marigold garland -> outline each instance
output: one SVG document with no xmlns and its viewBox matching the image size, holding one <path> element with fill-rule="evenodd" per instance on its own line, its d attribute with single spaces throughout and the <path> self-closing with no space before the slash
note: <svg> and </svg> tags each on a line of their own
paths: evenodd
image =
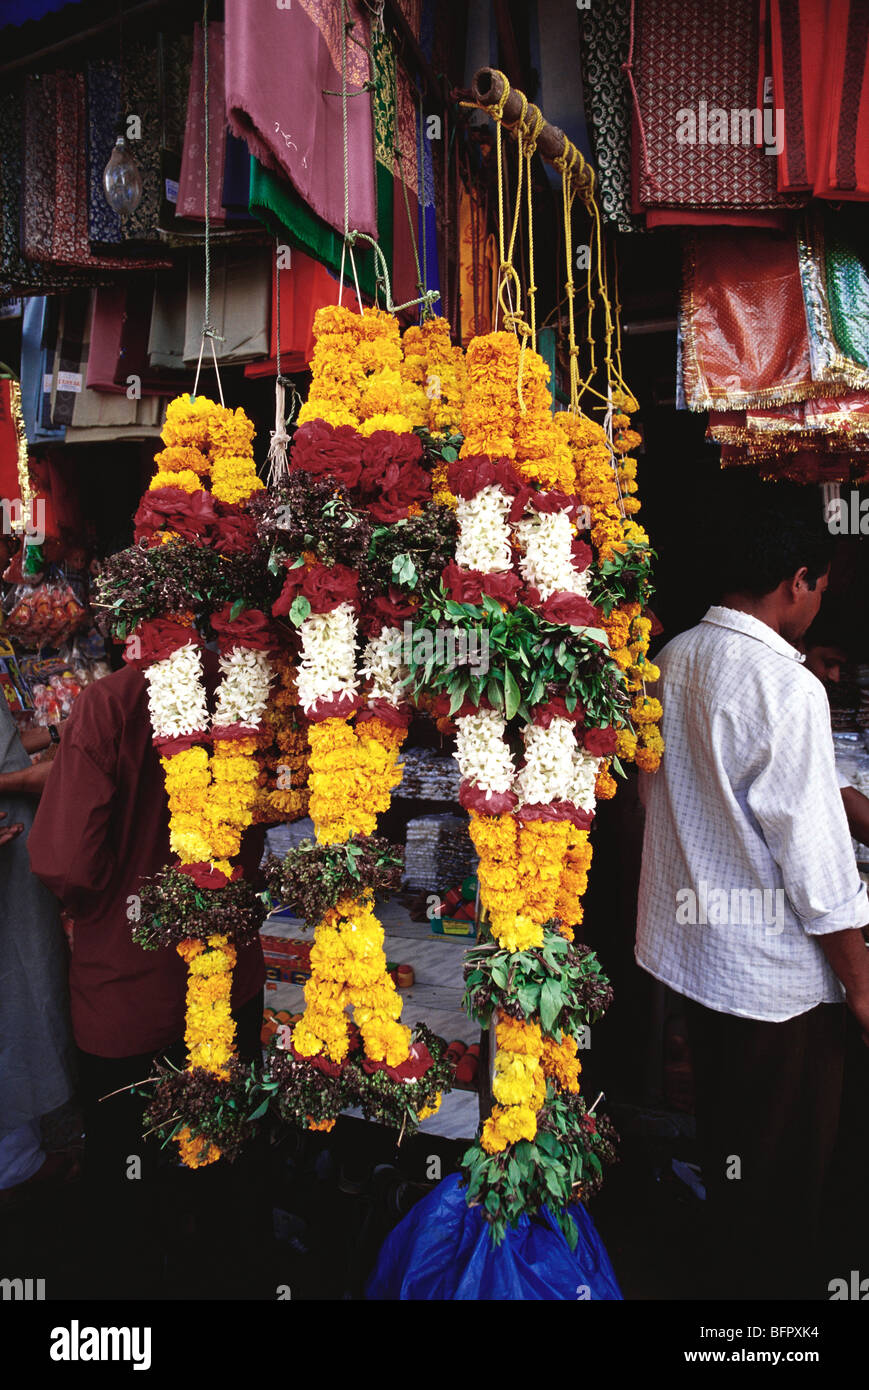
<svg viewBox="0 0 869 1390">
<path fill-rule="evenodd" d="M 233 879 L 243 833 L 253 822 L 259 774 L 256 758 L 273 672 L 268 653 L 268 623 L 261 613 L 245 609 L 243 599 L 212 614 L 218 633 L 221 677 L 214 716 L 209 715 L 203 681 L 202 646 L 190 613 L 168 613 L 165 618 L 142 622 L 136 632 L 148 687 L 154 741 L 160 751 L 169 808 L 169 843 L 178 860 L 176 869 L 216 893 Z M 253 459 L 254 426 L 241 409 L 233 411 L 201 397 L 181 396 L 169 404 L 154 476 L 137 515 L 137 532 L 150 543 L 171 543 L 185 526 L 194 545 L 205 546 L 226 517 L 232 519 L 261 485 Z M 225 933 L 214 933 L 205 941 L 188 936 L 175 948 L 188 965 L 185 1040 L 188 1051 L 187 1075 L 205 1072 L 222 1082 L 229 1082 L 235 1034 L 229 998 L 237 950 Z M 183 1161 L 196 1168 L 219 1159 L 220 1147 L 197 1132 L 194 1117 L 173 1132 Z"/>
</svg>

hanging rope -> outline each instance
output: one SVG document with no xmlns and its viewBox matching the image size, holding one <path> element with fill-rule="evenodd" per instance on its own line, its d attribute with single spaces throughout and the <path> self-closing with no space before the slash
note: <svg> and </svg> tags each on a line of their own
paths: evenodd
<svg viewBox="0 0 869 1390">
<path fill-rule="evenodd" d="M 391 284 L 386 260 L 380 247 L 374 238 L 358 230 L 350 228 L 349 139 L 347 100 L 349 96 L 361 95 L 371 90 L 373 84 L 367 82 L 356 92 L 349 91 L 347 84 L 347 34 L 355 21 L 348 22 L 346 16 L 346 0 L 341 0 L 341 70 L 342 84 L 340 93 L 325 93 L 329 95 L 340 95 L 342 100 L 343 165 L 344 177 L 344 240 L 339 281 L 338 304 L 342 303 L 345 261 L 349 254 L 360 311 L 365 314 L 353 250 L 356 241 L 362 240 L 370 244 L 374 250 L 377 280 L 384 286 L 387 312 L 392 313 L 419 305 L 428 310 L 441 297 L 438 291 L 424 289 L 421 284 L 421 273 L 417 257 L 418 282 L 421 288 L 419 297 L 396 306 L 392 300 Z"/>
<path fill-rule="evenodd" d="M 523 131 L 525 146 L 528 234 L 529 283 L 527 289 L 530 312 L 531 338 L 532 349 L 536 351 L 537 345 L 536 300 L 537 287 L 535 281 L 531 163 L 536 150 L 538 137 L 545 124 L 545 120 L 539 108 L 535 108 L 535 115 L 533 121 L 525 121 Z"/>
<path fill-rule="evenodd" d="M 579 349 L 576 341 L 575 326 L 575 285 L 573 276 L 574 262 L 572 226 L 572 210 L 576 191 L 573 183 L 572 172 L 579 153 L 565 137 L 564 153 L 554 161 L 562 176 L 562 200 L 566 269 L 565 289 L 568 309 L 568 327 L 570 410 L 574 414 L 579 413 Z M 593 351 L 593 339 L 591 333 L 591 319 L 589 314 L 588 335 Z"/>
<path fill-rule="evenodd" d="M 215 332 L 210 317 L 211 274 L 210 235 L 209 98 L 208 37 L 208 0 L 203 0 L 202 30 L 203 34 L 203 77 L 205 188 L 205 265 L 204 314 L 199 355 L 191 400 L 195 399 L 200 376 L 203 353 L 206 340 L 209 342 L 219 391 L 221 406 L 225 405 L 214 340 L 224 341 L 223 337 Z"/>
<path fill-rule="evenodd" d="M 287 447 L 290 438 L 286 428 L 285 389 L 286 382 L 281 369 L 280 243 L 276 241 L 275 260 L 276 351 L 275 416 L 275 426 L 271 433 L 268 453 L 269 469 L 266 486 L 273 488 L 280 484 L 288 475 Z"/>
</svg>

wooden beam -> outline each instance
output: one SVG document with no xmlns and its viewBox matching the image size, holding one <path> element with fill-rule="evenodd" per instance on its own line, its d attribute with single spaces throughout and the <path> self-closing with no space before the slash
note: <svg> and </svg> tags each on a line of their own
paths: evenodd
<svg viewBox="0 0 869 1390">
<path fill-rule="evenodd" d="M 499 106 L 505 90 L 505 75 L 497 69 L 485 67 L 476 71 L 471 88 L 473 101 L 483 111 Z M 537 151 L 547 162 L 552 163 L 563 156 L 565 151 L 576 148 L 560 128 L 544 121 L 537 143 Z M 502 124 L 509 130 L 516 125 L 521 116 L 525 99 L 522 93 L 511 86 L 503 110 Z M 585 165 L 586 174 L 582 177 L 579 171 L 581 167 L 577 161 L 573 174 L 573 182 L 580 191 L 588 192 L 590 188 L 589 165 Z M 528 102 L 526 120 L 534 121 L 539 110 L 534 104 Z"/>
</svg>

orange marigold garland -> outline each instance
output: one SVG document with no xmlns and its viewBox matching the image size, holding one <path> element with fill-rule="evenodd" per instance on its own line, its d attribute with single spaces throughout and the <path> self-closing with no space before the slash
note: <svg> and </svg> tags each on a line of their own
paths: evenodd
<svg viewBox="0 0 869 1390">
<path fill-rule="evenodd" d="M 185 1041 L 188 1049 L 187 1073 L 161 1082 L 150 1108 L 161 1119 L 165 1091 L 184 1112 L 183 1078 L 207 1074 L 213 1085 L 244 1086 L 233 1069 L 235 1029 L 229 1006 L 236 945 L 252 938 L 261 922 L 261 907 L 254 894 L 240 895 L 238 858 L 243 834 L 253 822 L 259 772 L 256 758 L 273 676 L 270 621 L 240 598 L 234 603 L 221 603 L 204 612 L 218 641 L 220 677 L 214 714 L 209 713 L 204 682 L 204 649 L 191 612 L 172 612 L 140 623 L 127 642 L 126 658 L 142 668 L 147 682 L 154 743 L 161 755 L 169 809 L 169 839 L 177 861 L 142 892 L 150 905 L 150 926 L 137 926 L 137 938 L 150 945 L 149 936 L 173 939 L 188 968 Z M 243 507 L 262 486 L 253 463 L 253 424 L 241 410 L 233 411 L 204 398 L 181 397 L 169 403 L 155 474 L 136 515 L 136 542 L 145 546 L 188 543 L 204 548 L 214 544 L 223 556 L 245 549 L 255 535 Z M 221 1157 L 221 1104 L 178 1120 L 172 1132 L 184 1162 L 197 1168 Z M 201 904 L 203 922 L 232 922 L 231 929 L 191 934 L 190 904 Z M 224 892 L 236 907 L 224 918 L 220 903 Z M 239 1135 L 230 1127 L 225 1132 L 234 1153 Z"/>
<path fill-rule="evenodd" d="M 274 614 L 287 614 L 298 632 L 297 695 L 308 724 L 310 813 L 320 847 L 345 846 L 372 835 L 403 772 L 398 758 L 410 718 L 403 689 L 400 615 L 385 594 L 378 614 L 370 615 L 360 602 L 358 565 L 368 545 L 357 546 L 356 536 L 419 514 L 431 495 L 430 478 L 422 466 L 423 446 L 411 425 L 429 423 L 419 364 L 405 361 L 396 319 L 377 310 L 360 315 L 335 307 L 317 311 L 310 397 L 302 409 L 290 461 L 290 478 L 308 476 L 308 496 L 333 489 L 319 504 L 323 518 L 339 504 L 345 521 L 326 542 L 326 529 L 313 522 L 307 549 L 305 526 L 291 522 L 292 550 L 283 557 L 288 575 Z M 427 1047 L 401 1021 L 401 999 L 386 969 L 383 930 L 374 913 L 372 896 L 361 886 L 358 896 L 342 898 L 316 925 L 304 1011 L 278 1061 L 282 1110 L 320 1128 L 359 1097 L 367 1108 L 366 1078 L 381 1071 L 394 1084 L 406 1081 L 430 1109 L 444 1078 Z M 410 341 L 446 370 L 451 367 L 450 400 L 460 391 L 460 366 L 446 349 L 441 329 L 425 326 Z"/>
</svg>

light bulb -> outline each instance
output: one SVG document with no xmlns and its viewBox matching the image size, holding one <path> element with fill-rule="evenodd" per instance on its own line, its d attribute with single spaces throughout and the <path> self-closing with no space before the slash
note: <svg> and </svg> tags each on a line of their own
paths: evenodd
<svg viewBox="0 0 869 1390">
<path fill-rule="evenodd" d="M 113 211 L 122 216 L 132 214 L 138 206 L 142 198 L 143 187 L 141 174 L 123 136 L 119 136 L 116 140 L 113 150 L 103 174 L 103 187 L 106 199 Z"/>
</svg>

